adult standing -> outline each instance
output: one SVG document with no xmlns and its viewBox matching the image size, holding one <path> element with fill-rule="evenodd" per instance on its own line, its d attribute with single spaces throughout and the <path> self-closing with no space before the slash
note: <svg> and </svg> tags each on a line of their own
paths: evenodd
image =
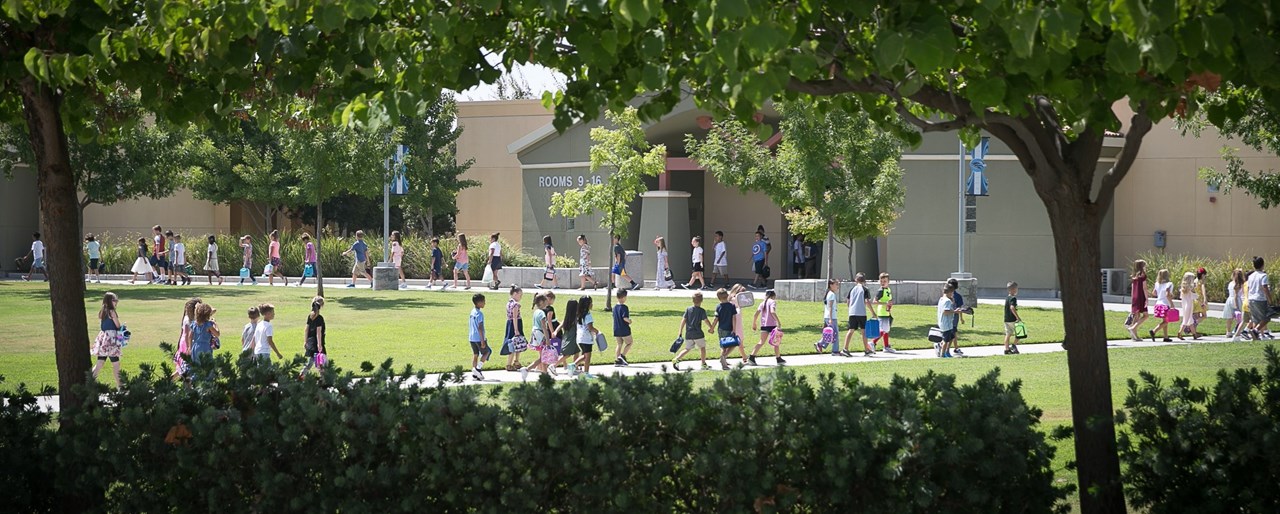
<svg viewBox="0 0 1280 514">
<path fill-rule="evenodd" d="M 638 290 L 642 287 L 634 281 L 629 275 L 626 270 L 626 255 L 618 234 L 612 235 L 614 264 L 611 270 L 613 276 L 611 278 L 617 285 L 617 279 L 625 278 L 630 284 L 632 290 Z"/>
<path fill-rule="evenodd" d="M 675 287 L 672 273 L 669 266 L 667 245 L 664 237 L 658 236 L 654 241 L 656 249 L 657 272 L 656 277 L 656 289 L 665 289 L 669 290 Z"/>
<path fill-rule="evenodd" d="M 713 260 L 713 267 L 710 287 L 715 289 L 716 279 L 719 275 L 725 277 L 725 286 L 729 286 L 729 279 L 727 263 L 727 250 L 724 238 L 724 233 L 719 230 L 715 232 Z"/>
</svg>

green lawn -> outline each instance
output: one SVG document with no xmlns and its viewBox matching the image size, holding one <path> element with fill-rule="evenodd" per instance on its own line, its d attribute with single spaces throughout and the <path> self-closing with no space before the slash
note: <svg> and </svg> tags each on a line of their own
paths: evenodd
<svg viewBox="0 0 1280 514">
<path fill-rule="evenodd" d="M 329 288 L 325 315 L 329 329 L 329 356 L 341 366 L 355 370 L 362 361 L 380 362 L 390 357 L 399 365 L 408 364 L 431 371 L 446 371 L 470 361 L 466 330 L 471 295 L 458 292 L 414 291 L 378 292 L 367 289 Z M 91 336 L 96 334 L 98 308 L 104 291 L 113 290 L 121 297 L 120 314 L 134 336 L 124 352 L 124 369 L 135 372 L 139 364 L 166 361 L 159 343 L 177 341 L 183 302 L 197 295 L 219 310 L 215 317 L 229 334 L 227 348 L 234 348 L 249 306 L 269 302 L 277 306 L 276 341 L 286 356 L 301 352 L 304 323 L 313 288 L 124 286 L 114 288 L 91 284 L 86 293 Z M 7 377 L 0 387 L 11 388 L 23 382 L 33 386 L 57 385 L 47 287 L 41 283 L 0 282 L 0 310 L 9 321 L 0 335 L 0 375 Z M 691 303 L 684 298 L 630 298 L 636 344 L 629 359 L 636 362 L 667 360 L 669 343 L 677 334 L 681 312 Z M 820 303 L 779 301 L 778 313 L 785 333 L 783 348 L 787 354 L 812 352 L 811 343 L 819 337 L 822 310 Z M 928 347 L 926 330 L 937 321 L 933 306 L 896 306 L 893 345 L 905 349 Z M 999 306 L 980 306 L 973 327 L 966 323 L 961 330 L 962 345 L 1001 344 L 1004 333 Z M 1062 341 L 1061 311 L 1025 308 L 1020 311 L 1029 328 L 1029 343 Z M 507 294 L 486 290 L 488 333 L 492 343 L 501 340 Z M 1109 339 L 1123 338 L 1123 313 L 1108 313 Z M 596 296 L 596 326 L 611 336 L 612 317 L 599 311 L 604 297 Z M 1213 334 L 1224 330 L 1223 321 L 1210 318 L 1203 327 Z M 562 291 L 555 305 L 561 316 L 572 291 Z M 523 301 L 527 317 L 533 296 L 527 293 Z M 713 309 L 715 299 L 709 299 L 703 307 Z"/>
</svg>

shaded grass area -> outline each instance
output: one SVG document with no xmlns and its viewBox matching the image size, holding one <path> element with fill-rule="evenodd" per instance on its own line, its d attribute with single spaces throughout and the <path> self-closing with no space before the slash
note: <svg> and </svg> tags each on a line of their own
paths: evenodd
<svg viewBox="0 0 1280 514">
<path fill-rule="evenodd" d="M 328 348 L 331 360 L 349 369 L 357 369 L 361 361 L 381 362 L 388 358 L 429 371 L 446 371 L 469 363 L 470 351 L 466 341 L 471 292 L 405 291 L 378 292 L 363 288 L 329 288 L 324 313 L 329 329 Z M 124 352 L 124 370 L 135 373 L 141 363 L 158 364 L 170 360 L 160 349 L 160 343 L 177 343 L 184 301 L 198 295 L 218 310 L 215 317 L 229 336 L 224 342 L 225 351 L 238 347 L 238 335 L 250 306 L 268 302 L 276 305 L 276 344 L 286 356 L 302 352 L 305 320 L 314 290 L 310 288 L 227 287 L 111 286 L 91 284 L 85 296 L 91 338 L 96 335 L 97 315 L 103 293 L 111 289 L 121 297 L 120 314 L 134 336 Z M 57 385 L 48 291 L 44 283 L 0 282 L 0 312 L 4 312 L 5 330 L 0 331 L 0 374 L 7 377 L 0 387 L 11 388 L 24 382 L 31 386 Z M 681 313 L 692 303 L 687 298 L 651 298 L 635 296 L 628 300 L 632 315 L 635 345 L 628 357 L 633 362 L 667 361 L 672 355 L 666 351 L 678 332 Z M 821 303 L 779 301 L 778 312 L 784 333 L 784 354 L 810 353 L 821 331 Z M 935 307 L 902 305 L 894 308 L 893 346 L 904 349 L 928 348 L 927 329 L 937 323 Z M 960 329 L 961 345 L 1002 344 L 1003 322 L 1000 306 L 979 305 L 976 315 Z M 1028 343 L 1062 341 L 1063 333 L 1061 311 L 1025 308 L 1020 311 L 1029 328 Z M 496 350 L 501 341 L 507 293 L 485 290 L 487 334 Z M 1106 313 L 1109 339 L 1124 338 L 1123 313 Z M 607 335 L 612 335 L 612 317 L 600 311 L 604 298 L 596 296 L 596 326 Z M 571 291 L 560 291 L 554 307 L 562 316 Z M 1225 330 L 1222 320 L 1210 319 L 1202 327 L 1215 333 Z M 523 302 L 527 331 L 533 292 L 527 290 Z M 747 309 L 744 327 L 750 332 L 752 308 Z M 703 307 L 713 311 L 714 297 L 704 302 Z M 747 333 L 748 341 L 759 336 Z M 84 341 L 87 354 L 91 341 Z"/>
</svg>

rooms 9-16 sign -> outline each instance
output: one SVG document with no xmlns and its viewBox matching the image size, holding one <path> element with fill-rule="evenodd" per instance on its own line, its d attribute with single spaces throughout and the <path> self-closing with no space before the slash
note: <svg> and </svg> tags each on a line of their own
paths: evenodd
<svg viewBox="0 0 1280 514">
<path fill-rule="evenodd" d="M 540 188 L 548 188 L 563 189 L 581 187 L 590 184 L 600 184 L 604 181 L 600 175 L 545 175 L 537 177 L 537 186 Z"/>
</svg>

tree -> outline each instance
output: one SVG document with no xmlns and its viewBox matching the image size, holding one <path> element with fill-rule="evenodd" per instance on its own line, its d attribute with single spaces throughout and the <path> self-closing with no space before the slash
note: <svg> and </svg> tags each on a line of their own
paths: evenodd
<svg viewBox="0 0 1280 514">
<path fill-rule="evenodd" d="M 398 197 L 398 202 L 406 214 L 406 220 L 413 219 L 425 235 L 430 236 L 436 234 L 435 219 L 440 216 L 447 217 L 452 228 L 452 220 L 457 212 L 456 200 L 458 192 L 467 188 L 479 186 L 480 182 L 458 178 L 474 163 L 474 157 L 461 164 L 457 163 L 457 141 L 463 130 L 457 123 L 457 106 L 453 95 L 442 95 L 438 100 L 432 103 L 422 115 L 401 116 L 400 125 L 404 130 L 404 144 L 409 148 L 409 158 L 404 166 L 409 185 L 409 194 Z"/>
<path fill-rule="evenodd" d="M 196 156 L 197 165 L 191 170 L 188 182 L 195 198 L 221 204 L 242 201 L 255 210 L 253 221 L 259 232 L 265 233 L 275 228 L 275 215 L 293 206 L 288 190 L 293 178 L 290 166 L 282 154 L 278 130 L 264 130 L 255 119 L 243 119 L 230 128 L 206 130 L 204 138 L 193 142 L 189 152 Z"/>
<path fill-rule="evenodd" d="M 1178 118 L 1184 133 L 1193 132 L 1198 136 L 1201 130 L 1209 124 L 1207 114 L 1211 108 L 1227 109 L 1232 108 L 1238 115 L 1223 119 L 1218 131 L 1225 137 L 1240 141 L 1257 151 L 1280 155 L 1280 112 L 1271 108 L 1265 103 L 1257 90 L 1228 86 L 1214 93 L 1205 96 L 1196 116 Z M 1234 148 L 1225 146 L 1222 150 L 1225 168 L 1204 167 L 1200 169 L 1201 178 L 1212 184 L 1218 184 L 1224 193 L 1228 193 L 1233 189 L 1239 189 L 1256 198 L 1264 210 L 1280 204 L 1280 174 L 1274 170 L 1258 171 L 1249 170 Z"/>
<path fill-rule="evenodd" d="M 552 194 L 549 212 L 554 216 L 574 217 L 596 212 L 602 213 L 601 226 L 613 236 L 626 238 L 631 217 L 631 203 L 647 190 L 643 181 L 644 177 L 658 176 L 666 170 L 666 145 L 651 145 L 647 140 L 636 110 L 628 108 L 618 112 L 606 112 L 606 120 L 616 128 L 596 127 L 591 129 L 590 138 L 594 143 L 589 152 L 592 174 L 607 168 L 610 174 L 603 181 Z M 611 277 L 607 287 L 606 308 L 611 302 L 613 281 Z"/>
<path fill-rule="evenodd" d="M 685 137 L 689 154 L 716 177 L 719 182 L 747 191 L 757 191 L 768 195 L 785 213 L 793 231 L 813 240 L 828 239 L 828 247 L 837 238 L 849 241 L 886 234 L 898 216 L 904 200 L 900 169 L 901 139 L 881 129 L 865 114 L 834 110 L 823 111 L 806 102 L 787 102 L 776 105 L 782 116 L 780 127 L 783 137 L 775 156 L 759 143 L 745 123 L 733 120 L 716 123 L 702 142 L 691 136 Z M 834 277 L 833 252 L 827 252 L 827 277 Z"/>
<path fill-rule="evenodd" d="M 1064 277 L 1097 277 L 1101 266 L 1100 226 L 1154 121 L 1196 106 L 1195 99 L 1221 80 L 1257 89 L 1269 106 L 1280 105 L 1273 66 L 1277 61 L 1272 3 L 1235 0 L 1196 3 L 1155 0 L 1067 0 L 1049 3 L 974 0 L 828 3 L 755 0 L 712 2 L 663 2 L 636 0 L 606 5 L 584 1 L 520 6 L 520 31 L 505 41 L 508 61 L 535 60 L 566 72 L 570 81 L 564 94 L 556 95 L 558 128 L 595 116 L 599 110 L 632 102 L 639 91 L 649 91 L 638 110 L 643 119 L 654 119 L 676 106 L 683 88 L 691 89 L 701 106 L 745 119 L 768 100 L 830 97 L 837 108 L 885 121 L 896 115 L 922 131 L 960 131 L 971 141 L 982 130 L 1006 144 L 1019 160 L 1049 214 L 1063 298 L 1078 478 L 1083 512 L 1117 512 L 1125 510 L 1116 446 L 1100 284 L 1098 280 L 1069 280 Z M 1113 106 L 1123 101 L 1133 110 L 1124 132 L 1124 146 L 1108 170 L 1097 169 L 1106 131 L 1122 128 Z M 1233 116 L 1228 110 L 1208 113 L 1216 125 Z M 920 141 L 919 134 L 902 133 L 909 142 Z"/>
<path fill-rule="evenodd" d="M 70 140 L 68 150 L 79 195 L 77 202 L 77 221 L 83 227 L 83 212 L 90 204 L 108 205 L 145 197 L 155 199 L 168 197 L 183 184 L 187 167 L 191 161 L 183 150 L 200 134 L 164 123 L 145 122 L 150 114 L 141 110 L 131 94 L 116 91 L 112 93 L 104 105 L 95 110 L 94 119 L 88 122 L 93 126 L 110 126 L 113 119 L 133 120 L 128 124 L 89 140 Z M 26 128 L 22 124 L 8 123 L 0 120 L 0 146 L 15 150 L 0 155 L 0 170 L 8 177 L 17 165 L 34 163 L 35 158 Z"/>
<path fill-rule="evenodd" d="M 487 60 L 476 34 L 503 35 L 514 29 L 510 19 L 495 15 L 498 4 L 488 0 L 456 4 L 305 0 L 283 3 L 265 0 L 186 2 L 48 0 L 37 2 L 4 2 L 0 10 L 0 118 L 9 123 L 25 122 L 36 169 L 43 229 L 49 254 L 50 288 L 61 407 L 74 410 L 81 402 L 72 387 L 85 381 L 90 363 L 84 349 L 88 336 L 82 282 L 79 266 L 80 239 L 76 215 L 77 191 L 67 134 L 91 138 L 114 127 L 90 127 L 88 122 L 109 91 L 121 89 L 137 93 L 142 108 L 169 122 L 229 126 L 238 110 L 271 124 L 301 114 L 307 118 L 328 119 L 334 124 L 379 126 L 405 113 L 417 113 L 427 99 L 437 98 L 442 86 L 461 91 L 501 75 Z"/>
</svg>

